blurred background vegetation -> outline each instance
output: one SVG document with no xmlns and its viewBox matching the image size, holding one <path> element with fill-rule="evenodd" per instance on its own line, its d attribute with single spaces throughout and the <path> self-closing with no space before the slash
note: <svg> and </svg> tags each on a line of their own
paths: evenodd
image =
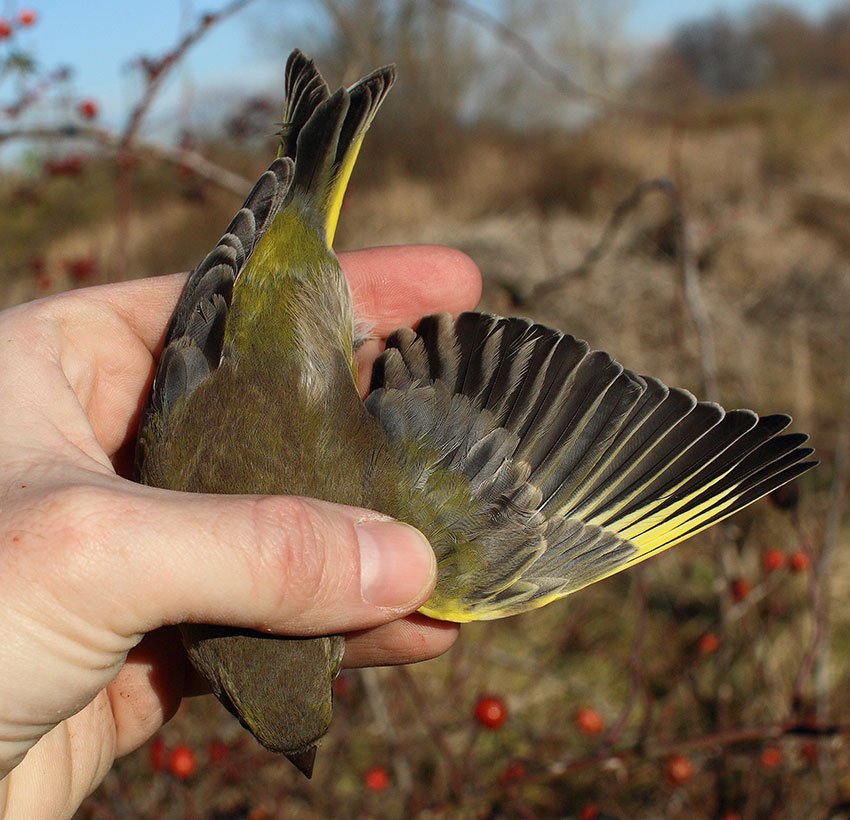
<svg viewBox="0 0 850 820">
<path fill-rule="evenodd" d="M 533 316 L 608 350 L 628 366 L 735 406 L 794 413 L 795 429 L 809 432 L 823 465 L 799 482 L 657 560 L 531 615 L 465 628 L 458 646 L 443 658 L 414 668 L 348 672 L 338 681 L 336 719 L 310 784 L 261 748 L 209 697 L 188 703 L 151 744 L 121 762 L 79 815 L 86 818 L 471 817 L 691 818 L 850 817 L 850 628 L 847 496 L 850 416 L 850 5 L 840 3 L 818 20 L 774 2 L 732 17 L 711 12 L 682 25 L 664 42 L 647 45 L 625 36 L 625 0 L 505 0 L 492 6 L 458 0 L 315 0 L 323 24 L 284 31 L 272 15 L 254 32 L 261 50 L 309 49 L 333 85 L 393 60 L 399 66 L 400 82 L 370 133 L 344 209 L 337 247 L 435 241 L 463 248 L 477 261 L 485 277 L 484 309 Z M 0 26 L 0 249 L 4 306 L 68 288 L 191 268 L 214 243 L 248 186 L 273 155 L 280 82 L 222 99 L 201 117 L 183 108 L 169 139 L 152 139 L 145 126 L 163 79 L 209 30 L 252 5 L 241 0 L 193 19 L 173 45 L 163 33 L 162 53 L 132 60 L 139 79 L 138 105 L 124 127 L 102 125 L 96 99 L 74 97 L 68 71 L 33 62 L 17 37 L 38 23 L 19 14 Z"/>
</svg>

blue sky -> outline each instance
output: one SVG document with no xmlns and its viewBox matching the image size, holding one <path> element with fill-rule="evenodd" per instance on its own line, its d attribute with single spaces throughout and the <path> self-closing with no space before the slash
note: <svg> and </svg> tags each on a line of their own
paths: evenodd
<svg viewBox="0 0 850 820">
<path fill-rule="evenodd" d="M 139 76 L 126 68 L 133 58 L 144 54 L 159 55 L 185 31 L 184 15 L 192 20 L 202 12 L 222 7 L 224 0 L 36 0 L 6 0 L 0 7 L 7 16 L 27 6 L 38 10 L 40 22 L 30 30 L 20 32 L 18 43 L 49 68 L 66 63 L 76 69 L 71 92 L 78 97 L 94 97 L 100 102 L 105 122 L 119 126 L 141 90 Z M 215 28 L 173 75 L 149 122 L 156 131 L 158 117 L 165 125 L 184 100 L 195 111 L 204 111 L 204 95 L 244 94 L 247 87 L 259 94 L 273 89 L 289 50 L 296 45 L 310 44 L 310 33 L 321 29 L 322 15 L 315 0 L 258 0 L 246 10 Z M 631 9 L 625 33 L 645 43 L 661 39 L 682 21 L 706 16 L 717 10 L 739 14 L 753 3 L 739 0 L 630 0 Z M 815 19 L 836 5 L 834 0 L 785 0 Z M 271 44 L 275 36 L 281 37 L 280 54 L 274 54 Z M 0 87 L 0 102 L 11 95 L 8 83 Z"/>
<path fill-rule="evenodd" d="M 654 39 L 662 37 L 680 23 L 693 19 L 703 17 L 717 11 L 734 14 L 743 12 L 757 4 L 746 0 L 632 0 L 632 10 L 628 24 L 628 33 L 642 39 Z M 826 12 L 837 5 L 835 0 L 782 0 L 782 5 L 796 8 L 811 18 L 818 19 Z"/>
</svg>

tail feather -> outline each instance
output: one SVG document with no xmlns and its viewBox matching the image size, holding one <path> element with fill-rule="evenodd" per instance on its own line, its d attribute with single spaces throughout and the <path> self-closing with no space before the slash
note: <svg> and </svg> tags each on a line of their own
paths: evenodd
<svg viewBox="0 0 850 820">
<path fill-rule="evenodd" d="M 296 49 L 287 62 L 286 83 L 286 103 L 280 135 L 279 156 L 287 156 L 295 160 L 295 173 L 291 194 L 324 232 L 329 246 L 332 244 L 343 199 L 362 141 L 378 109 L 395 81 L 395 67 L 389 66 L 376 70 L 347 89 L 341 88 L 332 94 L 312 60 Z"/>
<path fill-rule="evenodd" d="M 292 191 L 307 212 L 315 215 L 323 228 L 327 218 L 326 209 L 326 200 L 334 180 L 334 156 L 339 147 L 341 128 L 350 105 L 349 92 L 341 88 L 317 106 L 300 131 L 295 154 L 295 168 Z"/>
<path fill-rule="evenodd" d="M 282 125 L 279 133 L 280 141 L 279 157 L 288 157 L 295 160 L 297 141 L 302 129 L 318 106 L 330 96 L 329 88 L 312 60 L 297 49 L 290 54 L 287 62 L 285 80 L 285 106 Z"/>
</svg>

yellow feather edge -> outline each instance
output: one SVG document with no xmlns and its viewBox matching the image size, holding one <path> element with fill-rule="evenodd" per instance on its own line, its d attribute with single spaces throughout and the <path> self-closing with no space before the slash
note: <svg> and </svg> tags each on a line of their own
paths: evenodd
<svg viewBox="0 0 850 820">
<path fill-rule="evenodd" d="M 339 172 L 333 182 L 328 199 L 326 220 L 325 227 L 326 239 L 328 247 L 332 247 L 345 193 L 368 126 L 368 122 L 363 129 L 358 139 L 353 143 L 340 168 Z"/>
</svg>

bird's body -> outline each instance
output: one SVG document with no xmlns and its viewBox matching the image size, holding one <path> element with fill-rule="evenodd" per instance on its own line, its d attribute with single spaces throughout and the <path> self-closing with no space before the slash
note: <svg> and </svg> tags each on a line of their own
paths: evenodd
<svg viewBox="0 0 850 820">
<path fill-rule="evenodd" d="M 420 528 L 435 549 L 439 571 L 436 589 L 421 611 L 436 618 L 458 621 L 504 617 L 544 605 L 660 552 L 748 504 L 811 466 L 803 435 L 779 435 L 791 419 L 723 409 L 626 369 L 580 340 L 528 321 L 474 313 L 424 318 L 416 330 L 397 330 L 375 367 L 370 395 L 362 401 L 355 378 L 356 324 L 350 292 L 331 246 L 341 199 L 364 134 L 395 76 L 392 69 L 380 70 L 332 96 L 312 63 L 297 51 L 289 60 L 281 156 L 262 177 L 214 251 L 194 270 L 173 319 L 139 435 L 137 475 L 145 483 L 180 491 L 303 495 L 376 510 Z M 267 747 L 285 753 L 307 774 L 331 716 L 331 688 L 344 649 L 341 637 L 296 640 L 219 627 L 183 625 L 189 655 L 222 700 Z"/>
<path fill-rule="evenodd" d="M 245 280 L 233 294 L 223 348 L 231 352 L 170 417 L 167 445 L 151 449 L 146 463 L 160 485 L 186 492 L 305 494 L 356 505 L 376 496 L 361 475 L 350 470 L 348 436 L 369 441 L 369 450 L 375 450 L 384 436 L 374 418 L 366 410 L 355 385 L 351 341 L 347 351 L 332 343 L 339 327 L 353 327 L 350 301 L 339 286 L 342 275 L 337 259 L 323 246 L 322 263 L 309 273 L 314 280 L 328 279 L 333 286 L 322 291 L 300 288 L 295 276 L 308 268 L 275 269 L 272 276 L 256 266 L 243 272 Z M 311 333 L 326 340 L 322 352 L 310 348 Z M 284 312 L 265 309 L 268 304 L 292 305 Z M 234 475 L 241 477 L 239 490 L 233 488 Z M 241 428 L 244 436 L 233 436 Z"/>
</svg>

